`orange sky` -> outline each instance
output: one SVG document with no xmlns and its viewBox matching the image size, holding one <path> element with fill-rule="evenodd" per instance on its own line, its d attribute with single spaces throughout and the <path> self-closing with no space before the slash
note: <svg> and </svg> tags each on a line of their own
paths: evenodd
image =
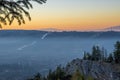
<svg viewBox="0 0 120 80">
<path fill-rule="evenodd" d="M 32 30 L 30 29 L 38 30 L 46 28 L 54 28 L 66 30 L 93 30 L 102 29 L 107 27 L 116 26 L 120 25 L 120 0 L 85 0 L 48 0 L 46 4 L 42 5 L 39 5 L 35 3 L 33 3 L 34 7 L 34 9 L 30 10 L 31 15 L 32 19 L 32 21 L 28 21 L 26 18 L 26 24 L 22 24 L 20 27 L 17 23 L 17 21 L 16 21 L 10 26 L 3 26 L 3 29 L 25 29 Z"/>
</svg>

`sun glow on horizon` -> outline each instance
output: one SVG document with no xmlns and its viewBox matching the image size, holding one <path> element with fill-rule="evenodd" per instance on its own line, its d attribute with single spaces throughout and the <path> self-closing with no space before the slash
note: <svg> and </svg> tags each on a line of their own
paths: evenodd
<svg viewBox="0 0 120 80">
<path fill-rule="evenodd" d="M 10 26 L 3 26 L 3 29 L 16 29 L 37 30 L 48 28 L 52 28 L 66 30 L 94 30 L 101 29 L 113 26 L 117 26 L 120 25 L 120 5 L 120 0 L 68 0 L 48 0 L 46 4 L 40 5 L 33 3 L 34 7 L 34 9 L 30 10 L 31 15 L 32 19 L 33 20 L 29 22 L 26 18 L 26 24 L 22 24 L 20 27 L 17 23 L 17 21 L 16 21 Z"/>
</svg>

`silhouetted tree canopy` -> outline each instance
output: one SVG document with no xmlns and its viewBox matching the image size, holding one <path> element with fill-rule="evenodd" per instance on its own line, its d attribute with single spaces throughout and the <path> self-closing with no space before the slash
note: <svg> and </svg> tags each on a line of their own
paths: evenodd
<svg viewBox="0 0 120 80">
<path fill-rule="evenodd" d="M 19 25 L 23 24 L 21 23 L 25 24 L 25 21 L 24 16 L 26 16 L 30 21 L 31 19 L 29 12 L 27 10 L 31 8 L 33 8 L 32 2 L 36 2 L 40 4 L 42 4 L 46 2 L 46 0 L 0 0 L 0 26 L 1 28 L 2 24 L 6 25 L 8 23 L 10 26 L 15 19 L 17 20 Z"/>
<path fill-rule="evenodd" d="M 114 56 L 115 62 L 120 64 L 120 41 L 117 41 L 115 45 Z"/>
</svg>

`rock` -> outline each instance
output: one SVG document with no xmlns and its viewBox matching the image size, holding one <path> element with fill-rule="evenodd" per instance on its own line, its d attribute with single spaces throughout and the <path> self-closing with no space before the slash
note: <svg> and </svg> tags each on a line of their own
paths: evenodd
<svg viewBox="0 0 120 80">
<path fill-rule="evenodd" d="M 74 59 L 74 60 L 67 64 L 67 66 L 65 68 L 65 72 L 67 72 L 67 74 L 72 74 L 77 70 L 79 70 L 81 73 L 82 74 L 86 76 L 91 76 L 96 79 L 99 80 L 120 80 L 120 70 L 117 69 L 119 68 L 115 69 L 115 67 L 119 67 L 120 69 L 120 65 L 118 66 L 117 64 L 117 66 L 113 64 L 109 63 L 107 63 L 100 61 L 92 61 L 88 60 Z"/>
</svg>

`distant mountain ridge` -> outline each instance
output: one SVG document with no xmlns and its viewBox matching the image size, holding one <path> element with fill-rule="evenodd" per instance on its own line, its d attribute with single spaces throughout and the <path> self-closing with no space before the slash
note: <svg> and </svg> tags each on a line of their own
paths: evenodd
<svg viewBox="0 0 120 80">
<path fill-rule="evenodd" d="M 64 31 L 59 29 L 53 28 L 43 28 L 45 29 L 40 29 L 40 31 L 44 31 L 55 32 L 60 32 Z"/>
<path fill-rule="evenodd" d="M 47 38 L 120 38 L 120 32 L 112 31 L 108 31 L 104 32 L 106 31 L 92 32 L 82 32 L 70 31 L 56 32 L 43 31 L 33 30 L 0 30 L 0 37 L 34 37 L 38 38 L 41 37 L 47 33 L 49 33 L 47 36 Z"/>
<path fill-rule="evenodd" d="M 103 30 L 108 31 L 120 31 L 120 26 L 114 26 L 112 27 L 111 27 L 103 29 Z"/>
</svg>

